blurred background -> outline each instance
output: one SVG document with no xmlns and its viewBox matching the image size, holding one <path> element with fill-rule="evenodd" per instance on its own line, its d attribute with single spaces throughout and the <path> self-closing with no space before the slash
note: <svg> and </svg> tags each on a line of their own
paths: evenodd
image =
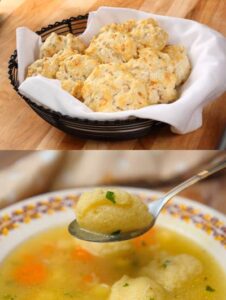
<svg viewBox="0 0 226 300">
<path fill-rule="evenodd" d="M 209 165 L 215 157 L 226 153 L 218 151 L 110 151 L 89 151 L 84 151 L 0 151 L 0 208 L 21 200 L 31 196 L 52 191 L 72 188 L 89 186 L 106 185 L 116 185 L 142 187 L 163 191 L 167 191 L 175 185 L 192 175 L 201 169 Z M 181 193 L 181 195 L 208 205 L 226 214 L 226 171 L 224 170 L 197 184 L 185 191 Z"/>
</svg>

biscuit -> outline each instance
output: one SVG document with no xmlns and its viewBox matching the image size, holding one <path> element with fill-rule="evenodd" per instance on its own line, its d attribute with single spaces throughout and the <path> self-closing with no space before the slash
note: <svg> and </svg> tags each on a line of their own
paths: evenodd
<svg viewBox="0 0 226 300">
<path fill-rule="evenodd" d="M 85 55 L 77 54 L 73 55 L 71 55 L 67 57 L 60 62 L 59 70 L 56 74 L 56 78 L 60 80 L 61 82 L 62 88 L 69 92 L 70 93 L 74 96 L 78 98 L 81 98 L 81 90 L 83 83 L 83 82 L 91 73 L 98 64 L 97 60 L 94 59 Z M 59 59 L 58 57 L 58 61 L 60 61 Z"/>
<path fill-rule="evenodd" d="M 70 50 L 76 51 L 80 54 L 83 54 L 86 48 L 87 48 L 84 42 L 78 37 L 70 33 L 66 35 L 66 48 L 68 49 L 72 49 Z"/>
<path fill-rule="evenodd" d="M 71 34 L 67 34 L 66 36 L 56 34 L 55 32 L 54 32 L 50 34 L 42 45 L 40 50 L 40 54 L 41 58 L 46 57 L 51 57 L 55 54 L 64 49 L 66 49 L 74 51 L 78 53 L 83 53 L 86 47 L 84 43 L 77 37 Z"/>
<path fill-rule="evenodd" d="M 138 109 L 143 107 L 149 105 L 148 96 L 145 84 L 141 80 L 137 79 L 121 64 L 102 64 L 95 68 L 94 70 L 84 83 L 82 91 L 83 98 L 86 105 L 96 112 L 113 112 L 134 109 Z"/>
<path fill-rule="evenodd" d="M 60 66 L 66 59 L 67 58 L 73 55 L 78 54 L 77 51 L 76 51 L 69 49 L 64 49 L 62 50 L 61 50 L 52 56 L 51 58 L 54 64 L 55 63 L 58 67 L 59 68 Z"/>
<path fill-rule="evenodd" d="M 125 65 L 135 78 L 142 80 L 146 85 L 148 93 L 148 97 L 150 104 L 167 103 L 171 102 L 177 98 L 176 81 L 176 76 L 174 73 L 174 67 L 169 56 L 165 53 L 154 51 L 149 48 L 143 48 L 139 53 L 139 59 L 132 59 Z"/>
<path fill-rule="evenodd" d="M 130 33 L 138 45 L 138 48 L 147 47 L 149 47 L 155 50 L 162 50 L 166 45 L 168 40 L 168 36 L 167 32 L 162 29 L 155 20 L 151 19 L 145 19 L 147 20 L 142 20 L 137 22 L 135 27 L 132 29 Z"/>
<path fill-rule="evenodd" d="M 107 63 L 121 63 L 126 62 L 132 58 L 137 57 L 137 47 L 135 42 L 133 38 L 128 34 L 123 32 L 109 30 L 102 32 L 93 39 L 88 47 L 85 52 L 86 54 L 96 58 L 102 63 L 106 64 Z"/>
<path fill-rule="evenodd" d="M 64 48 L 64 36 L 56 34 L 55 32 L 54 32 L 50 34 L 42 45 L 40 49 L 40 54 L 41 58 L 47 57 L 51 57 L 52 56 L 56 53 Z"/>
<path fill-rule="evenodd" d="M 175 73 L 177 77 L 177 80 L 176 85 L 178 86 L 185 82 L 189 76 L 191 70 L 191 66 L 185 47 L 180 45 L 167 45 L 163 50 L 163 52 L 168 54 L 169 55 L 171 59 L 175 69 Z"/>
<path fill-rule="evenodd" d="M 121 32 L 128 33 L 136 26 L 136 21 L 132 19 L 122 23 L 114 23 L 108 24 L 104 26 L 100 29 L 100 32 L 103 32 L 111 30 L 112 31 L 117 31 Z"/>
<path fill-rule="evenodd" d="M 67 57 L 75 54 L 75 52 L 71 50 L 65 49 L 66 50 L 61 50 L 57 53 L 55 54 L 51 57 L 45 57 L 36 61 L 31 65 L 28 67 L 28 71 L 27 75 L 28 77 L 32 76 L 41 75 L 50 78 L 56 78 L 56 74 L 60 66 L 60 65 Z"/>
<path fill-rule="evenodd" d="M 82 93 L 83 81 L 75 81 L 71 79 L 64 79 L 66 80 L 61 80 L 61 87 L 68 92 L 73 96 L 79 99 L 80 100 L 82 100 Z"/>
<path fill-rule="evenodd" d="M 45 77 L 54 79 L 56 75 L 57 69 L 58 71 L 58 65 L 50 58 L 46 57 L 36 61 L 28 67 L 27 76 L 28 77 L 39 75 L 41 75 Z"/>
</svg>

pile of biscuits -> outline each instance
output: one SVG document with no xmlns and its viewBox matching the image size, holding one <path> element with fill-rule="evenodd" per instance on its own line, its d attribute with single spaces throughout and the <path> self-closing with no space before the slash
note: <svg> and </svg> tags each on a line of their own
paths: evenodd
<svg viewBox="0 0 226 300">
<path fill-rule="evenodd" d="M 52 33 L 46 40 L 41 47 L 40 54 L 41 58 L 28 67 L 27 77 L 40 75 L 50 78 L 60 80 L 62 88 L 80 100 L 95 112 L 113 112 L 136 109 L 155 104 L 170 103 L 178 98 L 178 88 L 189 76 L 191 69 L 191 65 L 185 49 L 182 45 L 168 45 L 168 34 L 158 24 L 154 19 L 148 19 L 139 21 L 130 20 L 120 24 L 112 24 L 102 27 L 100 31 L 92 40 L 88 48 L 80 38 L 69 33 L 65 36 Z"/>
</svg>

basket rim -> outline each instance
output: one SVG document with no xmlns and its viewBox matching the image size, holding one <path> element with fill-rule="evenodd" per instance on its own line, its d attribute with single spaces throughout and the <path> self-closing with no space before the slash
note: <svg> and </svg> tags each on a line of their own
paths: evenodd
<svg viewBox="0 0 226 300">
<path fill-rule="evenodd" d="M 149 123 L 151 124 L 156 123 L 163 123 L 156 120 L 148 119 L 144 119 L 135 117 L 131 117 L 131 119 L 119 120 L 102 120 L 104 121 L 96 120 L 92 120 L 88 119 L 69 116 L 53 110 L 42 105 L 36 103 L 31 100 L 27 97 L 21 94 L 18 89 L 18 83 L 15 78 L 13 73 L 13 69 L 18 69 L 17 56 L 17 50 L 14 50 L 9 59 L 8 64 L 8 78 L 13 88 L 22 99 L 37 113 L 37 110 L 44 112 L 44 113 L 52 115 L 57 120 L 63 119 L 69 121 L 85 122 L 91 125 L 95 124 L 98 125 L 111 125 L 109 126 L 122 125 L 141 124 L 141 125 Z M 49 30 L 61 25 L 69 25 L 70 28 L 70 22 L 75 21 L 84 20 L 88 20 L 88 14 L 83 15 L 73 16 L 67 19 L 63 19 L 60 21 L 56 21 L 56 22 L 40 28 L 39 30 L 35 31 L 39 36 Z"/>
</svg>

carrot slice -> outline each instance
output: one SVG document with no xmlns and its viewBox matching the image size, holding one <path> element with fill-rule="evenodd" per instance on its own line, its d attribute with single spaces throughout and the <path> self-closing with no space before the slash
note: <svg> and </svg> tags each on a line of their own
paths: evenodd
<svg viewBox="0 0 226 300">
<path fill-rule="evenodd" d="M 77 247 L 72 251 L 71 256 L 72 254 L 72 258 L 77 259 L 83 261 L 91 261 L 94 257 L 91 253 L 84 249 L 80 247 Z"/>
<path fill-rule="evenodd" d="M 87 283 L 91 283 L 94 279 L 94 276 L 91 274 L 87 274 L 83 276 L 82 279 L 83 281 Z"/>
<path fill-rule="evenodd" d="M 45 265 L 37 259 L 32 259 L 34 260 L 27 260 L 20 265 L 15 271 L 14 273 L 14 277 L 17 282 L 21 284 L 28 285 L 34 285 L 39 284 L 44 282 L 47 277 L 47 269 Z"/>
</svg>

